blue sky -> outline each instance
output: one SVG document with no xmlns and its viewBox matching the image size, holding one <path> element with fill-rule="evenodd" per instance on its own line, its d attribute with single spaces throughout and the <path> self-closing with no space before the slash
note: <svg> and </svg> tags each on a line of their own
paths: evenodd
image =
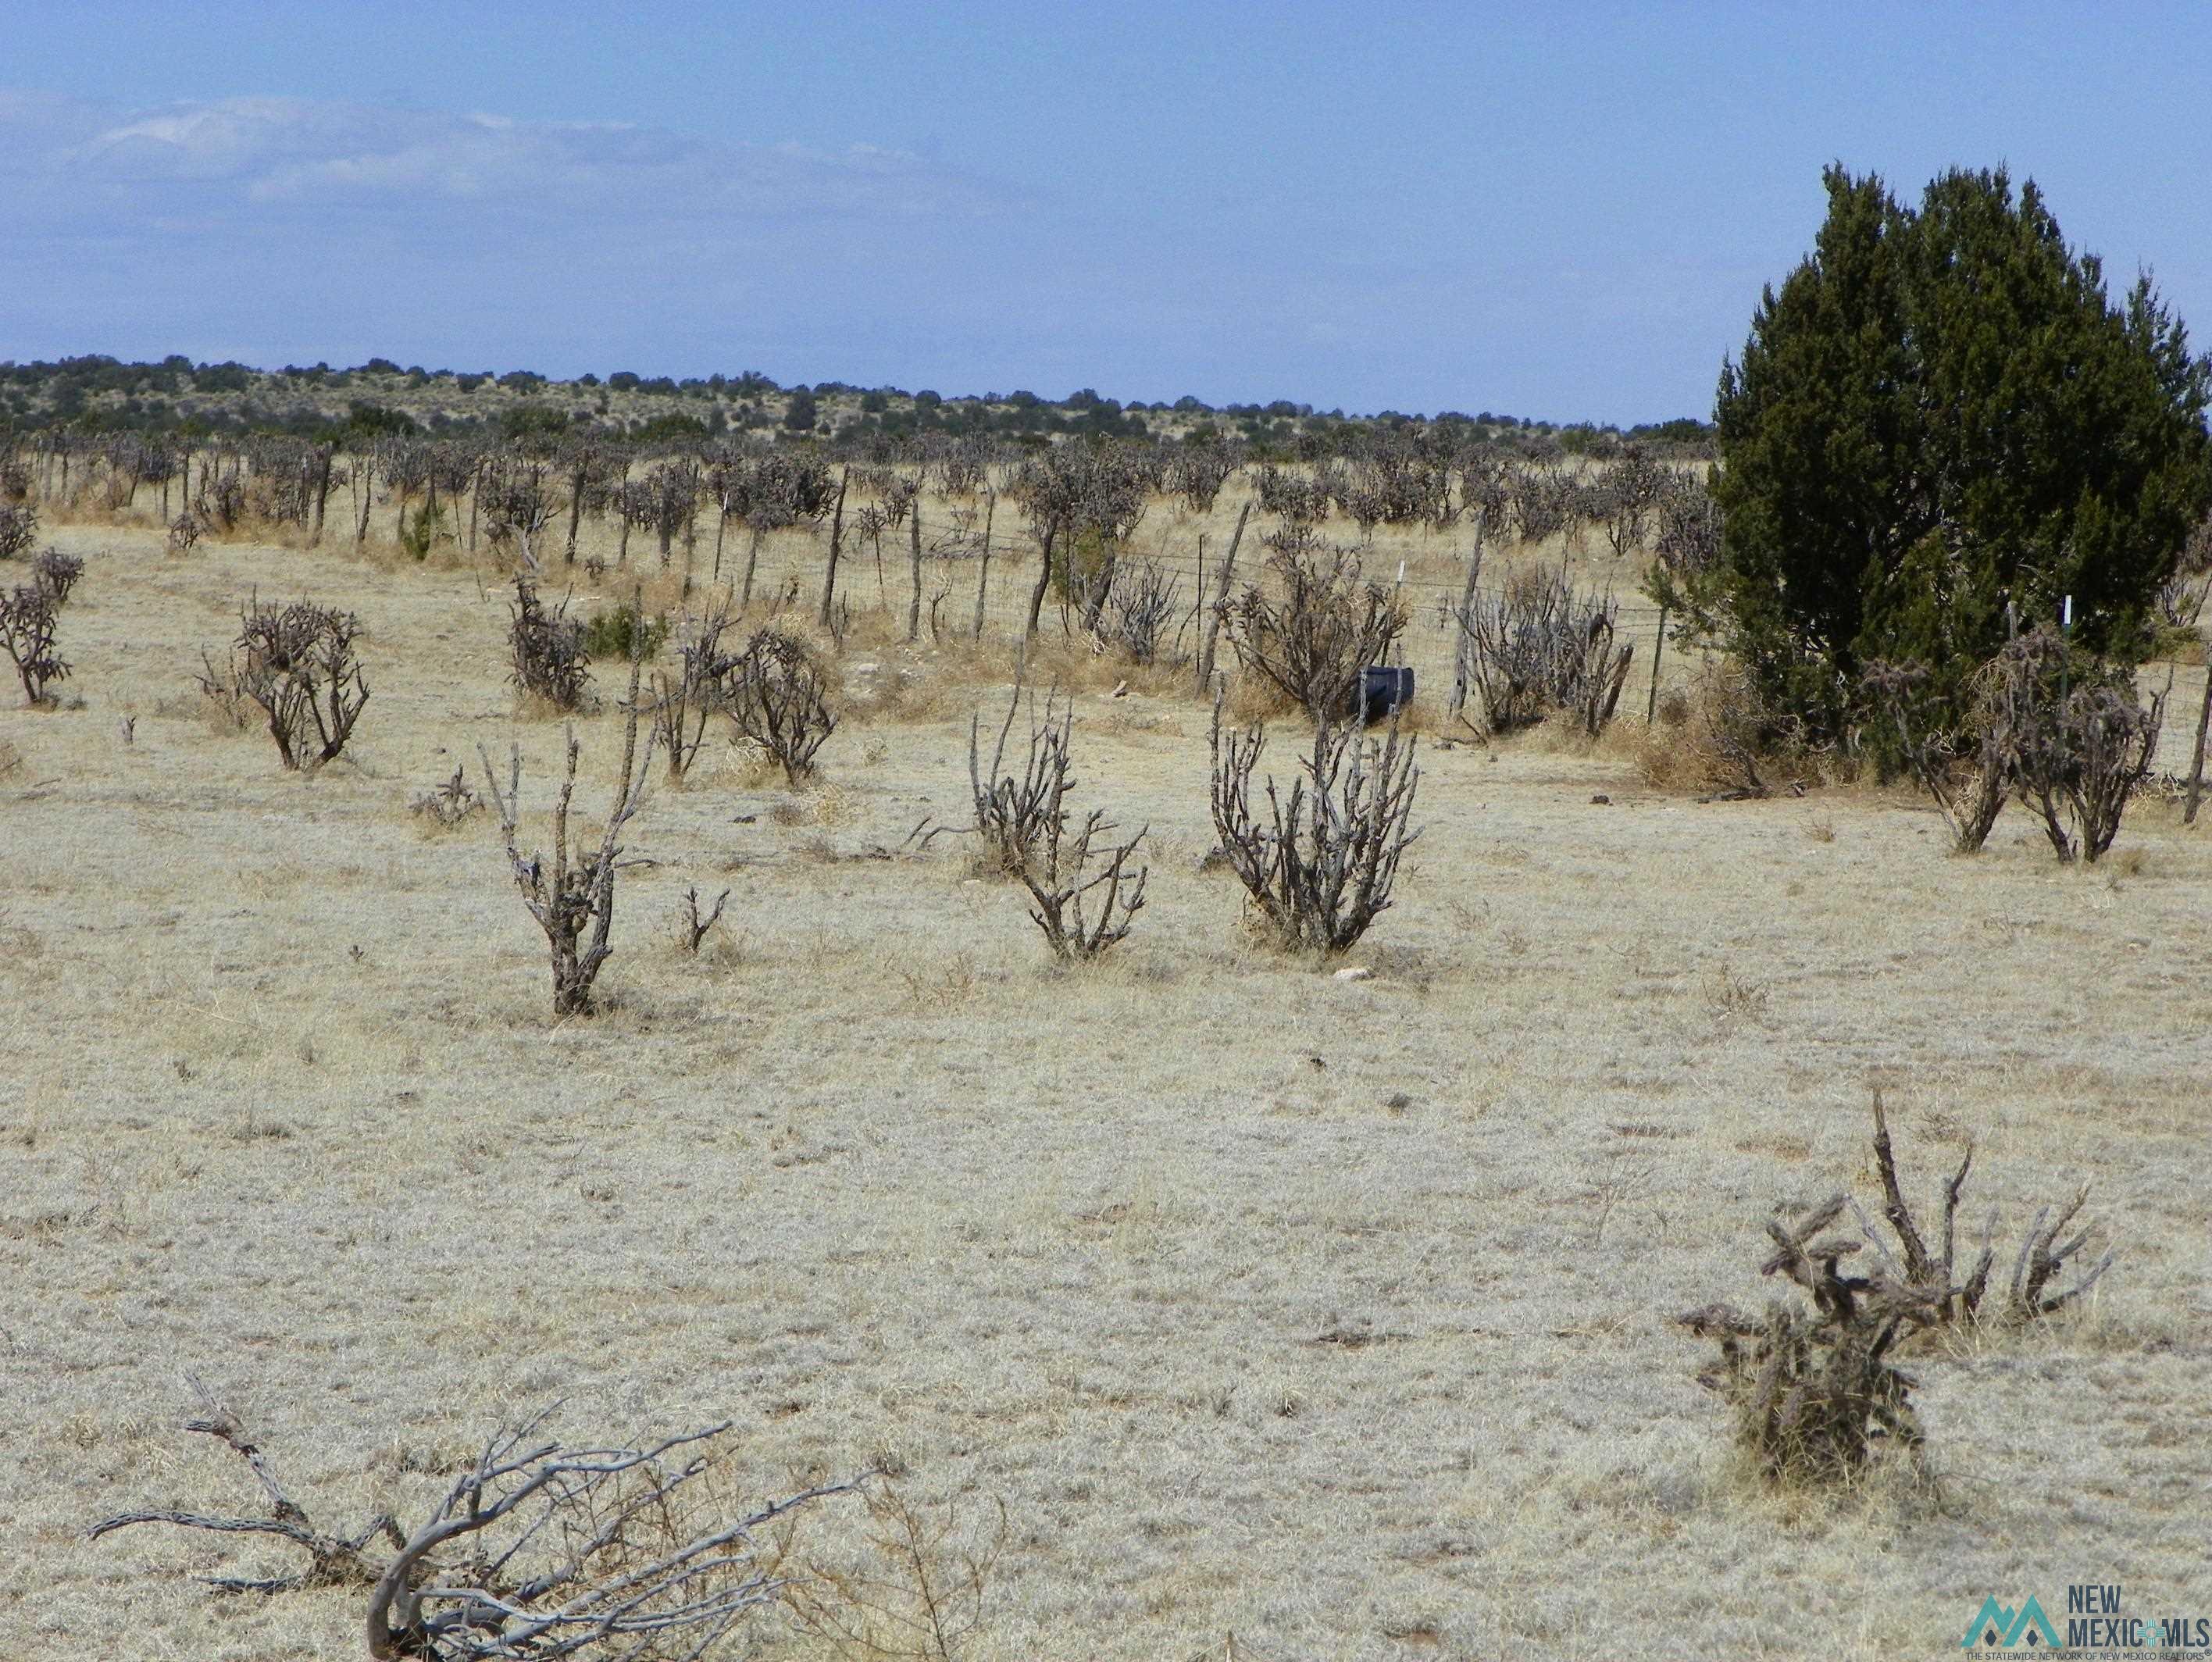
<svg viewBox="0 0 2212 1662">
<path fill-rule="evenodd" d="M 1649 6 L 970 5 L 38 4 L 0 2 L 0 358 L 86 352 L 342 364 L 375 355 L 460 369 L 694 374 L 757 368 L 781 379 L 1061 395 L 1085 385 L 1122 399 L 1295 400 L 1355 410 L 1456 409 L 1626 423 L 1708 411 L 1721 357 L 1741 344 L 1761 283 L 1779 278 L 1810 244 L 1826 161 L 1878 172 L 1909 195 L 1944 167 L 2004 165 L 2041 183 L 2069 240 L 2103 255 L 2117 283 L 2147 265 L 2203 347 L 2212 341 L 2212 124 L 2203 111 L 2212 9 L 2174 6 Z"/>
</svg>

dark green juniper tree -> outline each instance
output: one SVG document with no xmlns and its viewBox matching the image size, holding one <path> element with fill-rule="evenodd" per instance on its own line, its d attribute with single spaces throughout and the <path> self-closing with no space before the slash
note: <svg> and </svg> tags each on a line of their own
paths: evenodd
<svg viewBox="0 0 2212 1662">
<path fill-rule="evenodd" d="M 2212 444 L 2204 424 L 2212 361 L 2191 357 L 2185 331 L 2143 277 L 2114 306 L 2096 257 L 2070 250 L 2033 181 L 2015 193 L 2005 172 L 1951 172 L 1929 185 L 1917 211 L 1895 201 L 1877 176 L 1854 178 L 1837 165 L 1826 172 L 1829 210 L 1813 251 L 1776 290 L 1765 291 L 1740 360 L 1723 365 L 1716 406 L 1721 465 L 1712 488 L 1726 515 L 1721 558 L 1703 573 L 1654 573 L 1653 591 L 1741 658 L 1775 713 L 1821 739 L 1844 731 L 1864 665 L 1877 659 L 1927 664 L 1945 700 L 1962 707 L 1966 678 L 2006 640 L 2008 600 L 2025 626 L 2056 617 L 2063 596 L 2074 596 L 2077 645 L 2124 662 L 2142 656 L 2155 594 L 2212 495 Z"/>
</svg>

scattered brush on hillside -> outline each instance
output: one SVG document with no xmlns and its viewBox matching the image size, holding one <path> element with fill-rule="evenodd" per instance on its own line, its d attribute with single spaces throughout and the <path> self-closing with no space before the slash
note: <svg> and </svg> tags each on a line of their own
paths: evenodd
<svg viewBox="0 0 2212 1662">
<path fill-rule="evenodd" d="M 307 1556 L 306 1566 L 289 1574 L 206 1577 L 217 1592 L 276 1596 L 310 1590 L 348 1590 L 362 1598 L 367 1652 L 374 1662 L 482 1662 L 572 1658 L 668 1662 L 710 1655 L 753 1613 L 786 1604 L 792 1579 L 786 1568 L 794 1516 L 825 1498 L 859 1491 L 859 1481 L 817 1484 L 764 1504 L 738 1504 L 727 1422 L 632 1447 L 566 1444 L 545 1433 L 546 1415 L 495 1432 L 410 1529 L 386 1513 L 346 1536 L 325 1530 L 280 1484 L 267 1454 L 236 1415 L 196 1382 L 205 1411 L 185 1428 L 219 1440 L 243 1459 L 269 1502 L 267 1515 L 223 1516 L 165 1507 L 125 1513 L 92 1526 L 90 1539 L 145 1524 L 284 1542 Z"/>
</svg>

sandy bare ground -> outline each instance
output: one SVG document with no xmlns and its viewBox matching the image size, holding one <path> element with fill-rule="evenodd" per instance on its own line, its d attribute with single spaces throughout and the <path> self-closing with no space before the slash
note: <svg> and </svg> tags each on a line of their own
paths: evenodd
<svg viewBox="0 0 2212 1662">
<path fill-rule="evenodd" d="M 147 1530 L 86 1544 L 88 1522 L 144 1503 L 252 1509 L 246 1473 L 177 1430 L 196 1372 L 249 1415 L 296 1491 L 343 1522 L 423 1493 L 495 1421 L 565 1398 L 560 1424 L 587 1436 L 736 1418 L 762 1487 L 883 1461 L 918 1502 L 1003 1498 L 1012 1526 L 976 1658 L 1188 1657 L 1230 1640 L 1257 1657 L 1930 1656 L 1953 1650 L 1981 1600 L 2118 1581 L 2135 1612 L 2212 1610 L 2203 1545 L 2212 1483 L 2212 843 L 2148 804 L 2102 868 L 2063 872 L 2018 813 L 1977 861 L 1948 859 L 1932 814 L 1866 792 L 1707 807 L 1650 791 L 1615 749 L 1425 748 L 1416 866 L 1345 983 L 1249 945 L 1233 883 L 1193 869 L 1208 844 L 1203 708 L 1170 697 L 1081 695 L 1076 741 L 1086 790 L 1158 840 L 1152 903 L 1116 962 L 1058 974 L 1012 890 L 973 881 L 959 850 L 881 859 L 925 814 L 960 817 L 968 701 L 927 650 L 868 652 L 914 694 L 830 742 L 823 787 L 794 800 L 728 758 L 646 808 L 599 1020 L 550 1024 L 543 953 L 485 823 L 427 834 L 406 803 L 477 751 L 520 737 L 539 838 L 560 728 L 517 719 L 501 655 L 506 606 L 471 573 L 245 545 L 167 558 L 149 533 L 65 528 L 90 568 L 64 622 L 82 710 L 0 714 L 23 765 L 1 785 L 0 1440 L 0 1651 L 23 1656 L 211 1659 L 354 1655 L 356 1606 L 340 1594 L 225 1600 L 187 1574 L 283 1560 Z M 1733 1471 L 1700 1348 L 1665 1318 L 1717 1297 L 1759 1305 L 1760 1223 L 1773 1203 L 1868 1187 L 1866 1099 L 1881 1083 L 1923 1194 L 1966 1131 L 1982 1137 L 1969 1214 L 2000 1204 L 2002 1243 L 2079 1178 L 2122 1256 L 2090 1308 L 2043 1331 L 1916 1358 L 1939 1488 L 1815 1506 L 1755 1494 Z M 186 692 L 252 586 L 343 602 L 368 622 L 373 698 L 354 752 L 316 778 L 282 775 L 265 737 L 216 731 Z M 732 891 L 725 930 L 696 961 L 670 943 L 670 915 L 689 884 Z M 615 724 L 585 722 L 587 762 L 605 766 Z"/>
</svg>

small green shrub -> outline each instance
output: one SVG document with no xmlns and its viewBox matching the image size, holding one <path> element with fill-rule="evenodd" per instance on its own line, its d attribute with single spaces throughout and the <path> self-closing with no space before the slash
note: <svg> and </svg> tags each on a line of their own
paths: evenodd
<svg viewBox="0 0 2212 1662">
<path fill-rule="evenodd" d="M 437 543 L 447 536 L 445 509 L 441 505 L 427 504 L 409 519 L 403 516 L 398 541 L 403 549 L 418 561 L 425 561 Z"/>
<path fill-rule="evenodd" d="M 588 654 L 594 659 L 627 659 L 631 656 L 633 632 L 638 628 L 639 613 L 626 603 L 588 619 L 585 626 L 583 640 Z M 641 658 L 655 657 L 669 634 L 670 622 L 665 614 L 650 619 L 644 626 Z"/>
</svg>

